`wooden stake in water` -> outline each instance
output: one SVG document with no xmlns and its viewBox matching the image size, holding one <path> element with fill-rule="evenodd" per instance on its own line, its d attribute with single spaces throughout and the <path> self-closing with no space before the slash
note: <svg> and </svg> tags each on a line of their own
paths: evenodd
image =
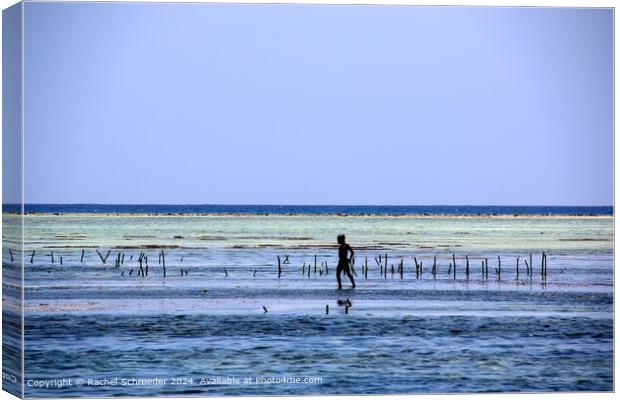
<svg viewBox="0 0 620 400">
<path fill-rule="evenodd" d="M 162 249 L 160 254 L 163 270 L 163 278 L 166 278 L 166 271 L 165 258 L 165 254 L 163 249 Z"/>
<path fill-rule="evenodd" d="M 368 261 L 366 256 L 365 258 L 365 269 L 364 273 L 365 279 L 367 279 L 368 271 Z"/>
<path fill-rule="evenodd" d="M 456 279 L 456 265 L 455 256 L 453 253 L 453 267 L 454 265 L 453 272 L 453 279 Z"/>
<path fill-rule="evenodd" d="M 278 279 L 280 279 L 281 273 L 281 262 L 279 254 L 277 257 L 277 265 L 278 263 L 277 269 Z M 316 255 L 315 257 L 315 273 L 316 271 Z"/>
<path fill-rule="evenodd" d="M 329 306 L 330 305 L 326 304 L 325 311 L 326 315 L 329 314 Z"/>
<path fill-rule="evenodd" d="M 520 279 L 519 278 L 519 257 L 517 257 L 516 268 L 516 280 Z"/>
<path fill-rule="evenodd" d="M 468 255 L 465 256 L 466 260 L 466 278 L 469 279 L 469 262 Z"/>
<path fill-rule="evenodd" d="M 85 251 L 83 248 L 82 250 L 80 262 L 82 263 L 84 258 Z"/>
<path fill-rule="evenodd" d="M 488 259 L 485 258 L 485 277 L 488 281 Z"/>
<path fill-rule="evenodd" d="M 111 252 L 111 250 L 110 249 L 104 258 L 99 251 L 100 250 L 96 250 L 96 251 L 100 258 L 103 264 L 106 264 L 107 259 L 109 256 Z"/>
<path fill-rule="evenodd" d="M 14 262 L 14 259 L 13 254 L 11 248 L 9 248 L 9 251 L 11 262 Z"/>
<path fill-rule="evenodd" d="M 384 279 L 387 279 L 387 271 L 388 267 L 387 260 L 387 255 L 386 253 L 385 263 L 384 270 L 383 268 L 384 275 Z"/>
<path fill-rule="evenodd" d="M 386 252 L 385 257 L 385 267 L 384 271 L 385 277 L 387 277 L 387 273 L 388 259 L 388 255 Z"/>
<path fill-rule="evenodd" d="M 34 257 L 35 253 L 35 252 L 34 249 L 31 255 L 30 262 L 32 265 Z"/>
<path fill-rule="evenodd" d="M 498 280 L 501 280 L 501 259 L 499 255 L 498 256 Z"/>
<path fill-rule="evenodd" d="M 530 267 L 528 263 L 527 259 L 524 258 L 524 261 L 526 265 L 526 276 L 530 277 L 531 276 L 530 273 Z"/>
</svg>

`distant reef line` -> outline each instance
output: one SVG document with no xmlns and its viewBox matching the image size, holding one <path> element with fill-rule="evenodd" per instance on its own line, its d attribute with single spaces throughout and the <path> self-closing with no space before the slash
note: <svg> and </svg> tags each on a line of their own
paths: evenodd
<svg viewBox="0 0 620 400">
<path fill-rule="evenodd" d="M 465 214 L 432 214 L 428 213 L 410 214 L 356 213 L 198 213 L 194 212 L 182 213 L 107 212 L 38 212 L 30 211 L 23 214 L 27 217 L 53 217 L 57 216 L 70 217 L 172 217 L 206 217 L 210 218 L 227 217 L 243 218 L 270 217 L 325 218 L 341 217 L 346 218 L 394 218 L 427 219 L 478 219 L 482 218 L 495 219 L 553 219 L 572 218 L 595 219 L 614 219 L 612 214 L 583 214 L 579 213 L 571 214 L 535 214 L 519 213 L 513 214 L 491 213 Z M 17 216 L 22 214 L 14 211 L 3 211 L 3 216 Z"/>
</svg>

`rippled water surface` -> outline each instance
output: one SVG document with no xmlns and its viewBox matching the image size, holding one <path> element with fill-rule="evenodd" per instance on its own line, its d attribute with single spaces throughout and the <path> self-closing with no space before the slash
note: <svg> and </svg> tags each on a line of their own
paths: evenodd
<svg viewBox="0 0 620 400">
<path fill-rule="evenodd" d="M 27 396 L 72 396 L 276 394 L 611 391 L 613 387 L 613 221 L 612 217 L 414 216 L 225 216 L 42 214 L 25 216 L 25 387 Z M 8 255 L 15 216 L 4 214 L 4 326 L 19 325 L 18 307 L 12 299 L 19 297 L 20 263 Z M 336 234 L 343 232 L 356 251 L 357 289 L 335 290 Z M 547 279 L 541 274 L 542 251 L 547 254 Z M 122 379 L 138 379 L 136 384 L 122 384 Z M 481 265 L 488 262 L 488 278 Z M 166 277 L 160 253 L 164 251 Z M 417 275 L 414 261 L 422 264 Z M 142 271 L 138 258 L 144 252 Z"/>
</svg>

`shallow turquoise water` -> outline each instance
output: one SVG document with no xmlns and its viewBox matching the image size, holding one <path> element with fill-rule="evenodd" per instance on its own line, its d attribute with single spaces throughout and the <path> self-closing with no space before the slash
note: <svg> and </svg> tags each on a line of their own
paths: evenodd
<svg viewBox="0 0 620 400">
<path fill-rule="evenodd" d="M 25 348 L 27 396 L 68 396 L 244 394 L 426 393 L 478 392 L 612 391 L 613 327 L 613 218 L 544 218 L 264 216 L 239 217 L 35 215 L 26 217 L 25 286 L 26 329 Z M 357 290 L 335 291 L 336 250 L 332 242 L 343 231 L 356 251 Z M 20 271 L 3 249 L 5 296 L 19 293 L 8 285 L 20 280 Z M 113 378 L 146 378 L 156 375 L 169 379 L 167 384 L 115 385 Z M 34 384 L 55 378 L 73 379 L 70 385 L 42 388 Z M 238 377 L 242 384 L 201 384 L 200 379 Z M 138 256 L 143 251 L 148 256 L 149 276 L 139 277 Z M 540 279 L 541 251 L 548 252 L 548 279 Z M 309 383 L 274 383 L 272 377 L 315 379 Z M 76 379 L 108 379 L 107 385 L 77 385 Z M 384 275 L 375 259 L 388 253 L 388 272 Z M 533 276 L 526 276 L 524 262 L 532 252 Z M 166 254 L 166 279 L 158 256 L 161 247 Z M 489 279 L 481 273 L 481 260 L 488 259 Z M 264 377 L 266 383 L 243 383 L 244 378 Z M 413 256 L 422 264 L 422 275 L 416 277 Z M 346 311 L 337 302 L 348 297 L 353 305 Z M 5 301 L 4 318 L 9 322 L 15 319 Z M 283 260 L 289 256 L 277 278 L 277 255 Z M 437 275 L 431 275 L 432 258 L 437 256 Z M 111 250 L 105 265 L 95 251 L 95 246 L 104 256 Z M 458 265 L 455 280 L 451 265 L 453 253 Z M 119 252 L 125 256 L 122 265 L 114 265 Z M 405 269 L 402 278 L 397 271 L 401 258 Z M 362 265 L 368 260 L 368 278 L 364 278 Z M 470 276 L 465 275 L 466 254 L 470 263 Z M 502 261 L 501 276 L 497 276 L 498 255 Z M 520 260 L 519 280 L 516 276 L 516 257 Z"/>
</svg>

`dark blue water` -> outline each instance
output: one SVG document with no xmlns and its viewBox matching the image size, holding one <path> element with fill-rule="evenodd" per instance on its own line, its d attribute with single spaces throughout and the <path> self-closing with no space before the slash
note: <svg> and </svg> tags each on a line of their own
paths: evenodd
<svg viewBox="0 0 620 400">
<path fill-rule="evenodd" d="M 500 317 L 482 316 L 426 316 L 410 315 L 370 318 L 354 310 L 350 314 L 310 315 L 216 315 L 192 314 L 133 316 L 98 315 L 33 315 L 26 320 L 26 359 L 36 363 L 36 368 L 25 368 L 30 379 L 81 377 L 85 380 L 124 377 L 184 377 L 190 384 L 171 383 L 162 385 L 118 386 L 71 385 L 46 389 L 27 386 L 25 395 L 35 397 L 99 396 L 270 395 L 384 394 L 422 393 L 592 391 L 610 391 L 613 387 L 613 319 L 569 318 L 556 316 Z M 250 377 L 258 375 L 270 376 L 321 377 L 321 383 L 298 385 L 206 385 L 200 383 L 201 378 L 221 376 Z"/>
<path fill-rule="evenodd" d="M 25 212 L 46 213 L 118 213 L 199 214 L 318 214 L 377 215 L 522 215 L 613 215 L 613 206 L 474 206 L 470 205 L 446 206 L 442 205 L 422 206 L 348 205 L 222 205 L 214 204 L 192 205 L 167 205 L 145 204 L 140 205 L 118 204 L 25 204 Z M 19 212 L 22 207 L 18 204 L 3 204 L 3 212 Z"/>
</svg>

